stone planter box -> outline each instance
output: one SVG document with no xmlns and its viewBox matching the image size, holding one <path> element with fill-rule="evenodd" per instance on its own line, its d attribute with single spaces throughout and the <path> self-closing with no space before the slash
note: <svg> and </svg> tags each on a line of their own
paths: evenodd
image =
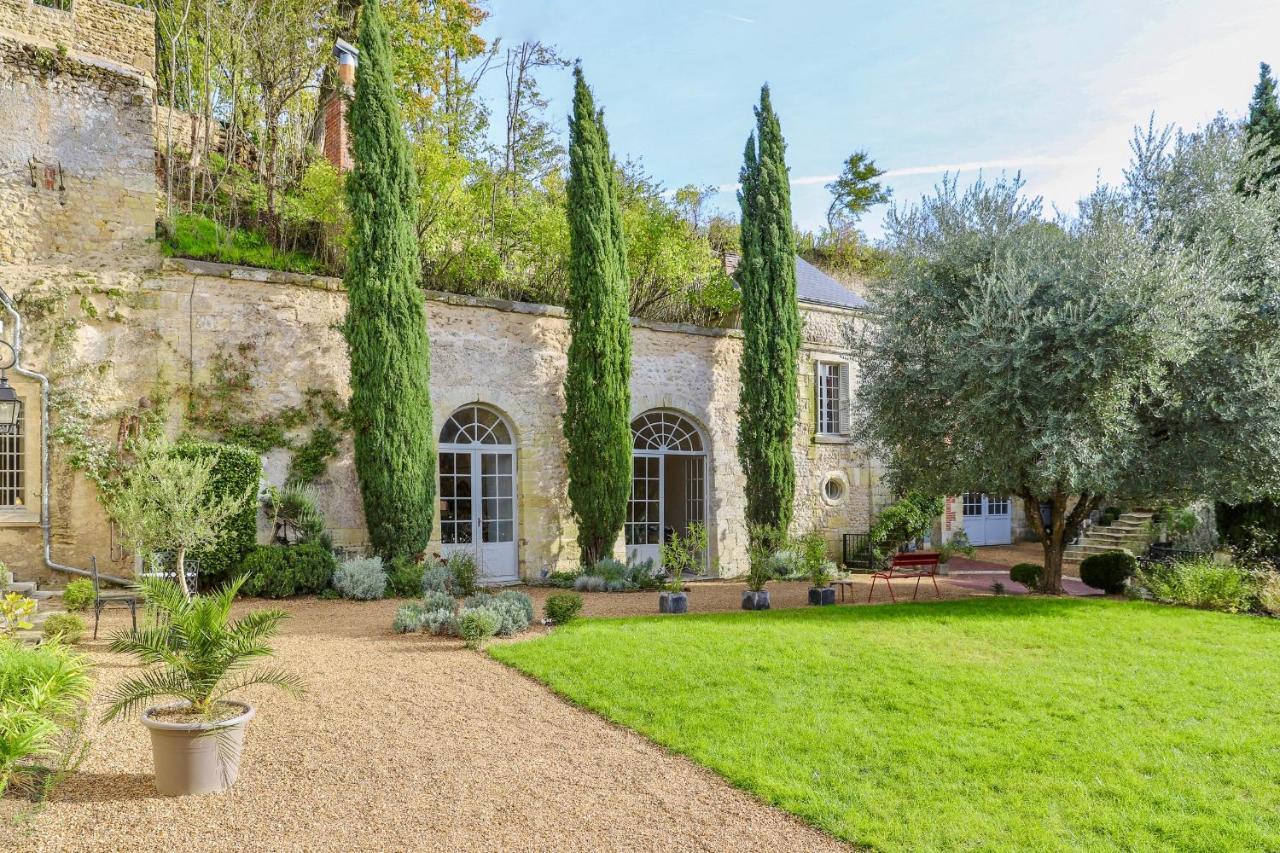
<svg viewBox="0 0 1280 853">
<path fill-rule="evenodd" d="M 682 592 L 677 593 L 669 592 L 662 592 L 659 597 L 659 607 L 660 613 L 669 614 L 680 614 L 688 612 L 688 603 L 687 594 Z"/>
<path fill-rule="evenodd" d="M 743 610 L 767 610 L 771 608 L 770 593 L 768 590 L 753 591 L 749 590 L 744 590 L 742 595 L 741 606 Z"/>
<path fill-rule="evenodd" d="M 810 587 L 808 590 L 808 603 L 815 606 L 832 605 L 836 604 L 836 590 L 832 587 Z"/>
</svg>

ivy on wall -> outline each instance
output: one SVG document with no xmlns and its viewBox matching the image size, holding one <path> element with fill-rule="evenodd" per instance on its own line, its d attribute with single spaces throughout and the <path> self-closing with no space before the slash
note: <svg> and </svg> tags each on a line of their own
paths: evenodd
<svg viewBox="0 0 1280 853">
<path fill-rule="evenodd" d="M 217 353 L 211 361 L 209 378 L 189 389 L 187 420 L 193 430 L 208 437 L 250 448 L 261 454 L 277 448 L 287 448 L 293 452 L 287 482 L 298 485 L 311 483 L 325 473 L 329 461 L 337 455 L 341 434 L 347 430 L 347 408 L 333 390 L 312 388 L 304 389 L 302 403 L 268 414 L 254 414 L 253 390 L 255 377 L 259 371 L 255 345 L 245 341 L 234 348 Z M 305 438 L 291 438 L 291 434 L 308 425 L 312 428 Z"/>
</svg>

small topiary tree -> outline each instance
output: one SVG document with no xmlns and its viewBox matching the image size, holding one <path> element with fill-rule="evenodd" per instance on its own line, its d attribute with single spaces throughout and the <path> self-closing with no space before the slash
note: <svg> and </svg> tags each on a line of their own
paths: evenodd
<svg viewBox="0 0 1280 853">
<path fill-rule="evenodd" d="M 1137 569 L 1137 561 L 1130 552 L 1122 550 L 1115 550 L 1089 556 L 1080 564 L 1080 577 L 1085 584 L 1093 588 L 1101 590 L 1108 594 L 1123 593 L 1127 579 L 1133 575 Z"/>
</svg>

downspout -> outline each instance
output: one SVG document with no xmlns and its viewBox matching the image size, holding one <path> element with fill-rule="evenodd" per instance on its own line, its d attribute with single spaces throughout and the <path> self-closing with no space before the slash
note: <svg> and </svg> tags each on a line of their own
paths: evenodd
<svg viewBox="0 0 1280 853">
<path fill-rule="evenodd" d="M 50 459 L 48 440 L 49 414 L 48 410 L 49 384 L 47 376 L 21 365 L 23 323 L 21 316 L 17 311 L 10 296 L 0 287 L 0 300 L 14 324 L 14 371 L 18 374 L 38 381 L 40 385 L 41 496 L 40 525 L 42 531 L 44 564 L 50 569 L 72 575 L 92 577 L 91 571 L 59 563 L 52 559 L 50 508 L 50 488 L 51 484 Z M 99 580 L 123 586 L 133 586 L 133 581 L 99 573 Z"/>
</svg>

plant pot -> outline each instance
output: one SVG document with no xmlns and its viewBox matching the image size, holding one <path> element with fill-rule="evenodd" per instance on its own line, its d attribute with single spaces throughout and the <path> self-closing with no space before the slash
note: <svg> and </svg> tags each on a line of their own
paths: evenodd
<svg viewBox="0 0 1280 853">
<path fill-rule="evenodd" d="M 810 587 L 808 590 L 808 601 L 810 605 L 820 606 L 825 605 L 834 605 L 836 602 L 836 590 L 832 587 Z"/>
<path fill-rule="evenodd" d="M 771 608 L 770 593 L 768 590 L 762 590 L 756 591 L 748 590 L 744 590 L 742 596 L 741 607 L 745 610 L 767 610 Z"/>
<path fill-rule="evenodd" d="M 217 723 L 181 723 L 152 718 L 152 713 L 157 710 L 186 707 L 188 703 L 183 702 L 149 708 L 142 714 L 141 721 L 151 732 L 156 788 L 164 796 L 175 796 L 209 793 L 226 789 L 234 785 L 238 775 L 245 728 L 257 711 L 252 705 L 232 700 L 224 700 L 245 710 L 237 716 Z"/>
<path fill-rule="evenodd" d="M 659 607 L 660 613 L 680 614 L 688 612 L 687 594 L 683 592 L 662 592 L 659 597 Z"/>
</svg>

